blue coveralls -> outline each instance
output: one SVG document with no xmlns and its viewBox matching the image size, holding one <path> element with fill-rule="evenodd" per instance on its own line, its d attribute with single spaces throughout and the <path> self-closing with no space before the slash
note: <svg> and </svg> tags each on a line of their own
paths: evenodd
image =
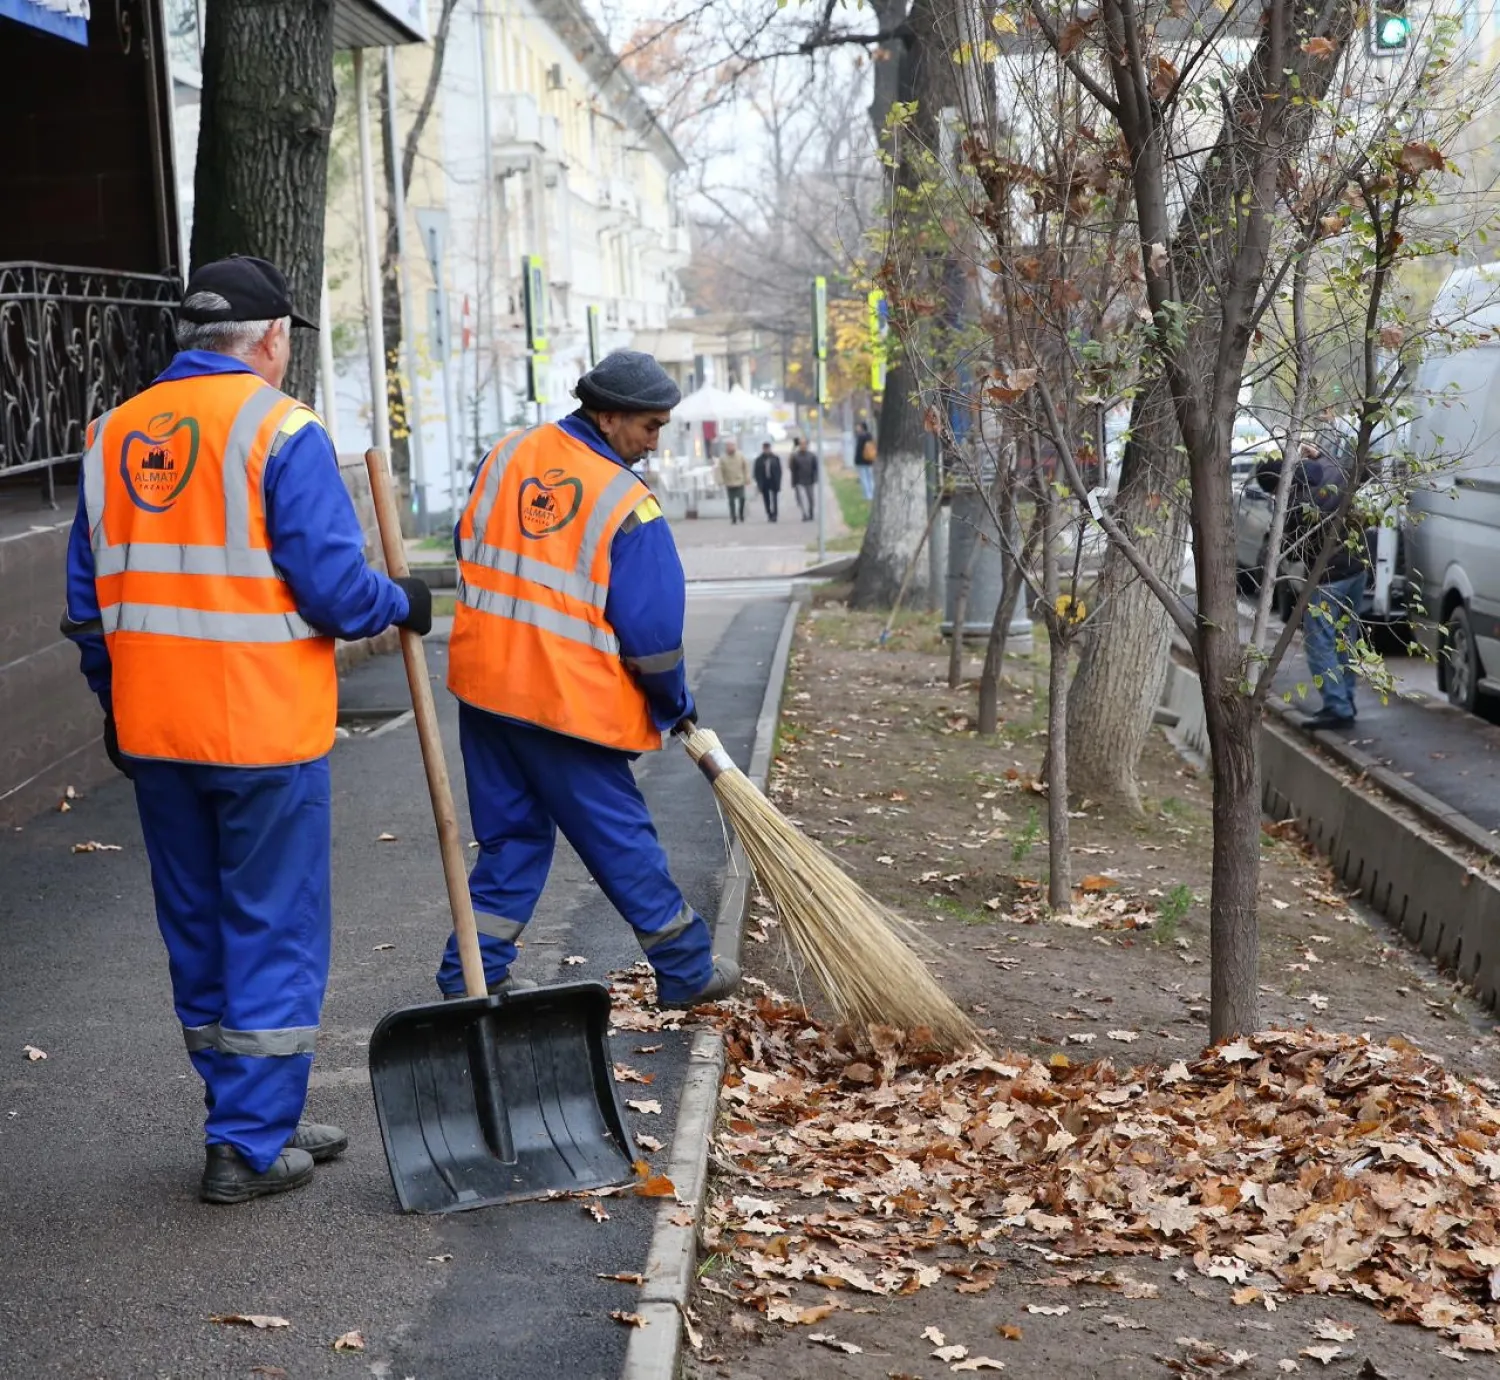
<svg viewBox="0 0 1500 1380">
<path fill-rule="evenodd" d="M 206 1084 L 206 1142 L 232 1144 L 257 1173 L 268 1169 L 293 1134 L 302 1112 L 329 966 L 331 931 L 331 816 L 329 760 L 327 756 L 297 765 L 251 769 L 133 758 L 136 798 L 152 875 L 159 927 L 168 952 L 175 1005 L 192 1063 Z M 405 593 L 364 561 L 364 537 L 326 430 L 306 424 L 265 465 L 264 490 L 271 554 L 308 623 L 326 634 L 352 639 L 374 635 L 410 613 Z M 82 669 L 107 714 L 111 707 L 111 663 L 101 632 L 88 520 L 81 488 L 68 551 L 67 614 L 70 625 L 93 625 L 70 633 L 80 648 Z M 252 372 L 238 361 L 209 351 L 179 353 L 159 381 L 221 373 Z"/>
<path fill-rule="evenodd" d="M 636 754 L 569 737 L 460 704 L 460 737 L 472 823 L 480 854 L 469 879 L 488 985 L 504 979 L 517 955 L 516 944 L 544 889 L 559 827 L 612 904 L 632 926 L 656 974 L 660 999 L 682 1001 L 702 990 L 712 976 L 712 938 L 706 922 L 688 905 L 670 875 L 667 860 L 630 766 Z M 605 612 L 627 663 L 653 658 L 659 663 L 682 651 L 686 594 L 684 574 L 667 521 L 659 518 L 622 529 L 612 541 L 610 583 Z M 668 730 L 694 710 L 681 655 L 670 669 L 636 673 L 657 727 Z M 608 460 L 624 465 L 588 418 L 578 412 L 558 424 Z M 455 940 L 450 936 L 437 976 L 439 987 L 450 995 L 465 990 Z"/>
</svg>

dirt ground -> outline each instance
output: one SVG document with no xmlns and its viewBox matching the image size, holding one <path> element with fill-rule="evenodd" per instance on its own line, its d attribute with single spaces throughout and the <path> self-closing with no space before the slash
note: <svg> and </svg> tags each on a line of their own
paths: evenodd
<svg viewBox="0 0 1500 1380">
<path fill-rule="evenodd" d="M 1071 845 L 1077 912 L 1071 923 L 1049 917 L 1045 907 L 1046 801 L 1032 785 L 1045 748 L 1045 657 L 1010 658 L 998 738 L 982 743 L 972 731 L 976 687 L 946 688 L 946 654 L 930 619 L 912 617 L 879 649 L 880 620 L 852 614 L 832 600 L 811 609 L 798 634 L 771 787 L 780 806 L 879 898 L 922 925 L 940 981 L 986 1032 L 994 1048 L 1077 1065 L 1106 1058 L 1122 1071 L 1198 1058 L 1207 1038 L 1209 782 L 1155 735 L 1141 765 L 1147 812 L 1139 818 L 1075 800 Z M 726 1132 L 715 1151 L 713 1199 L 694 1307 L 703 1337 L 685 1372 L 693 1379 L 936 1377 L 978 1368 L 1034 1377 L 1126 1377 L 1180 1374 L 1431 1376 L 1497 1372 L 1496 1356 L 1457 1348 L 1451 1335 L 1387 1322 L 1358 1298 L 1275 1292 L 1245 1304 L 1244 1278 L 1211 1277 L 1170 1246 L 1137 1244 L 1128 1258 L 1074 1257 L 1026 1229 L 987 1232 L 983 1256 L 938 1246 L 929 1257 L 942 1278 L 894 1297 L 799 1281 L 790 1296 L 809 1321 L 787 1325 L 747 1305 L 746 1237 L 722 1228 L 726 1201 L 763 1190 Z M 1260 921 L 1263 1026 L 1406 1040 L 1492 1092 L 1500 1066 L 1495 1020 L 1404 944 L 1395 930 L 1342 895 L 1325 864 L 1294 836 L 1272 828 L 1263 833 Z M 790 999 L 809 998 L 774 923 L 747 923 L 746 971 Z M 810 1236 L 827 1229 L 827 1200 L 789 1207 Z"/>
</svg>

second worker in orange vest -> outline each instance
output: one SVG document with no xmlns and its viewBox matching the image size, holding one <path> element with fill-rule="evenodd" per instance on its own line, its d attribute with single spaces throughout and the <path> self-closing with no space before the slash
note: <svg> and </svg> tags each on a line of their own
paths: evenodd
<svg viewBox="0 0 1500 1380">
<path fill-rule="evenodd" d="M 677 889 L 630 765 L 634 755 L 660 748 L 662 732 L 697 718 L 684 663 L 685 580 L 670 531 L 654 496 L 629 468 L 652 450 L 681 392 L 650 355 L 618 350 L 580 379 L 576 392 L 582 407 L 568 418 L 504 437 L 481 465 L 456 532 L 460 579 L 449 657 L 449 687 L 460 701 L 460 735 L 473 828 L 481 851 L 469 881 L 490 990 L 505 982 L 548 875 L 559 828 L 613 905 L 628 920 L 656 974 L 659 1001 L 680 1007 L 729 995 L 740 979 L 734 960 L 713 957 L 711 931 Z M 462 996 L 464 982 L 451 937 L 437 977 L 445 995 Z"/>
</svg>

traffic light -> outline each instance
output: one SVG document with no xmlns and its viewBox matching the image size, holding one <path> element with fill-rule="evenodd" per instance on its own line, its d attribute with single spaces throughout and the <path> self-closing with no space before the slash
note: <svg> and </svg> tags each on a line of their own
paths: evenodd
<svg viewBox="0 0 1500 1380">
<path fill-rule="evenodd" d="M 1411 22 L 1407 12 L 1407 0 L 1374 0 L 1371 10 L 1369 48 L 1372 56 L 1396 56 L 1406 52 L 1411 36 Z"/>
</svg>

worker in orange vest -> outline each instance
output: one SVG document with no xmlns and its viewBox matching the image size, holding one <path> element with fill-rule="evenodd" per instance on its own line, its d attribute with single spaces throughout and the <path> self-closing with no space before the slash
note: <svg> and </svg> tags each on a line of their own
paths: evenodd
<svg viewBox="0 0 1500 1380">
<path fill-rule="evenodd" d="M 206 1085 L 206 1159 L 199 1195 L 209 1203 L 234 1203 L 299 1186 L 348 1144 L 341 1129 L 301 1120 L 331 953 L 330 771 L 337 707 L 334 639 L 371 637 L 393 623 L 425 634 L 431 627 L 431 594 L 419 580 L 392 581 L 367 567 L 361 529 L 326 431 L 314 412 L 279 390 L 290 359 L 290 328 L 313 324 L 295 313 L 282 274 L 265 260 L 238 257 L 204 265 L 189 282 L 176 327 L 179 354 L 148 389 L 99 417 L 88 429 L 77 512 L 69 543 L 65 632 L 80 645 L 82 668 L 105 711 L 105 749 L 134 786 L 179 1019 L 191 1061 Z"/>
<path fill-rule="evenodd" d="M 654 449 L 681 391 L 650 355 L 617 350 L 578 381 L 579 410 L 564 419 L 505 436 L 481 464 L 457 528 L 459 587 L 449 654 L 449 688 L 460 701 L 460 736 L 473 828 L 481 850 L 469 882 L 490 991 L 501 990 L 546 881 L 559 827 L 635 935 L 656 973 L 658 998 L 664 1005 L 687 1006 L 726 996 L 739 984 L 739 968 L 732 958 L 714 958 L 710 930 L 675 885 L 630 764 L 637 754 L 660 749 L 663 730 L 685 728 L 697 719 L 684 664 L 685 581 L 671 532 L 651 491 L 629 468 Z M 445 995 L 462 996 L 464 981 L 451 937 L 437 976 Z"/>
</svg>

